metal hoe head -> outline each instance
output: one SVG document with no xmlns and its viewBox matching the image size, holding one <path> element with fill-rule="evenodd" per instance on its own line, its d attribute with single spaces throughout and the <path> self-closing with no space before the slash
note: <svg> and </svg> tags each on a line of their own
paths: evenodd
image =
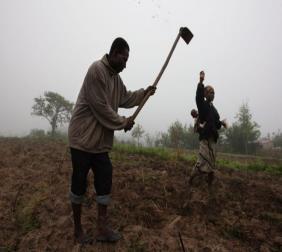
<svg viewBox="0 0 282 252">
<path fill-rule="evenodd" d="M 191 31 L 186 27 L 181 27 L 180 30 L 180 35 L 182 38 L 186 43 L 186 44 L 190 44 L 189 43 L 193 37 L 193 35 Z"/>
</svg>

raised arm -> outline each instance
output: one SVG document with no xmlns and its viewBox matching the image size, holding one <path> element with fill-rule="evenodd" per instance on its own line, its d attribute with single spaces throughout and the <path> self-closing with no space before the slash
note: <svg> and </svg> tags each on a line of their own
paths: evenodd
<svg viewBox="0 0 282 252">
<path fill-rule="evenodd" d="M 203 82 L 205 78 L 205 74 L 204 71 L 201 71 L 200 74 L 199 82 L 197 87 L 196 96 L 196 103 L 200 114 L 203 109 L 204 103 L 204 86 Z"/>
</svg>

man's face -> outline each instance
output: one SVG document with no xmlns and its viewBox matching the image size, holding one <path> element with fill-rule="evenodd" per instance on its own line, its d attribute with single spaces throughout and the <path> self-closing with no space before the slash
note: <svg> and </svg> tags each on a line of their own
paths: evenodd
<svg viewBox="0 0 282 252">
<path fill-rule="evenodd" d="M 111 58 L 111 65 L 117 72 L 118 73 L 122 72 L 125 67 L 126 69 L 126 65 L 129 55 L 129 51 L 126 49 L 121 50 L 123 51 L 114 51 Z"/>
<path fill-rule="evenodd" d="M 212 87 L 208 87 L 205 92 L 206 99 L 209 101 L 213 101 L 215 96 L 215 93 L 213 88 Z"/>
</svg>

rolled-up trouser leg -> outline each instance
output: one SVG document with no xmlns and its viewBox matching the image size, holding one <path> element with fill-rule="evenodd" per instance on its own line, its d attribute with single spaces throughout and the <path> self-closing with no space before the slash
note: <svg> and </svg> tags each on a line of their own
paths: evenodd
<svg viewBox="0 0 282 252">
<path fill-rule="evenodd" d="M 94 180 L 94 184 L 96 191 L 97 197 L 96 195 L 96 200 L 98 204 L 105 205 L 109 205 L 111 201 L 112 176 L 112 166 L 108 153 L 98 153 L 100 154 L 95 154 L 95 158 L 93 164 Z"/>
<path fill-rule="evenodd" d="M 69 194 L 69 198 L 72 203 L 77 204 L 82 204 L 84 200 L 84 195 L 76 195 L 70 191 Z"/>
</svg>

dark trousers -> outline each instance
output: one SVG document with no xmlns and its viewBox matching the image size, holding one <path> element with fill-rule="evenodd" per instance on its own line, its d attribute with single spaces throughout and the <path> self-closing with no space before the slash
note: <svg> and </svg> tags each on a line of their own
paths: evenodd
<svg viewBox="0 0 282 252">
<path fill-rule="evenodd" d="M 91 153 L 72 148 L 70 148 L 71 154 L 72 165 L 73 169 L 71 185 L 71 192 L 76 195 L 81 196 L 86 193 L 87 185 L 87 176 L 90 169 L 92 169 L 94 176 L 94 186 L 96 190 L 96 195 L 108 195 L 111 193 L 112 183 L 112 165 L 109 157 L 108 152 L 102 153 Z"/>
</svg>

